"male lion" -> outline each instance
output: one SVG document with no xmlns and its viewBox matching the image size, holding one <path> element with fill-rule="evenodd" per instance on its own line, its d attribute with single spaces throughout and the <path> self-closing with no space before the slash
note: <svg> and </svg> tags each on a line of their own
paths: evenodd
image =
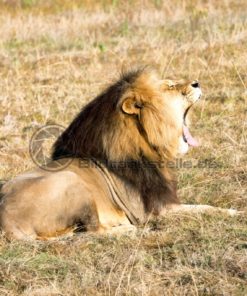
<svg viewBox="0 0 247 296">
<path fill-rule="evenodd" d="M 25 173 L 8 182 L 3 186 L 1 191 L 2 199 L 0 206 L 0 226 L 8 237 L 19 239 L 44 239 L 79 230 L 87 231 L 108 232 L 116 229 L 127 228 L 140 223 L 144 223 L 152 215 L 164 215 L 169 211 L 203 211 L 216 209 L 209 206 L 180 205 L 176 192 L 176 185 L 167 167 L 166 162 L 173 159 L 180 152 L 185 153 L 189 146 L 196 146 L 197 142 L 190 133 L 185 121 L 189 109 L 201 96 L 201 89 L 198 81 L 189 82 L 165 80 L 160 80 L 152 73 L 146 70 L 139 70 L 127 73 L 92 101 L 86 105 L 55 143 L 53 154 L 53 162 L 71 158 L 71 164 L 59 171 L 54 172 L 37 168 L 30 172 Z M 234 210 L 220 210 L 234 215 Z"/>
</svg>

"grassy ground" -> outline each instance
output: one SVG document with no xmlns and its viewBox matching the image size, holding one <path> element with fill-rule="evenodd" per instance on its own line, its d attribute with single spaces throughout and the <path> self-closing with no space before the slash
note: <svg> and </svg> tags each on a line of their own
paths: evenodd
<svg viewBox="0 0 247 296">
<path fill-rule="evenodd" d="M 33 133 L 37 128 L 49 123 L 55 123 L 66 126 L 82 106 L 96 95 L 123 68 L 133 65 L 153 64 L 162 76 L 183 78 L 200 79 L 204 93 L 203 101 L 194 112 L 193 132 L 202 142 L 202 147 L 190 151 L 185 160 L 191 161 L 196 167 L 188 169 L 178 168 L 179 190 L 182 201 L 190 203 L 206 203 L 210 205 L 247 210 L 247 14 L 246 0 L 168 1 L 157 0 L 127 1 L 67 1 L 9 0 L 0 2 L 0 179 L 8 179 L 33 166 L 28 150 L 28 143 Z M 59 241 L 40 243 L 7 242 L 4 237 L 0 237 L 0 295 L 203 295 L 247 295 L 247 221 L 245 215 L 233 218 L 221 215 L 211 216 L 173 215 L 158 221 L 151 221 L 146 227 L 138 229 L 138 233 L 119 237 L 81 235 Z"/>
</svg>

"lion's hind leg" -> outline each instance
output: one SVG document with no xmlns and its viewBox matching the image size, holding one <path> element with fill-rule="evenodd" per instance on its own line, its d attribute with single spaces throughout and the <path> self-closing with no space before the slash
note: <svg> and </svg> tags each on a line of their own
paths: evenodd
<svg viewBox="0 0 247 296">
<path fill-rule="evenodd" d="M 7 219 L 3 219 L 6 218 L 2 216 L 1 219 L 2 220 L 1 227 L 3 231 L 7 238 L 11 239 L 24 240 L 33 240 L 37 238 L 37 235 L 33 227 L 30 225 L 23 223 L 21 225 L 10 219 L 8 219 L 10 217 L 6 217 Z"/>
</svg>

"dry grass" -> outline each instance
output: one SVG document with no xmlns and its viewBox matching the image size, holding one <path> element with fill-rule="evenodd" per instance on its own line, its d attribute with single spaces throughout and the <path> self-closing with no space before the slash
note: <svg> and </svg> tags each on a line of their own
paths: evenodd
<svg viewBox="0 0 247 296">
<path fill-rule="evenodd" d="M 123 68 L 133 65 L 152 64 L 165 77 L 171 76 L 200 79 L 204 92 L 204 100 L 195 112 L 193 129 L 202 142 L 202 148 L 193 150 L 184 158 L 195 163 L 211 163 L 214 167 L 186 169 L 181 167 L 178 171 L 181 198 L 184 202 L 201 203 L 247 210 L 247 69 L 247 5 L 245 0 L 205 1 L 146 1 L 61 1 L 9 0 L 0 2 L 0 11 L 0 179 L 8 179 L 33 166 L 28 151 L 29 138 L 37 128 L 48 123 L 56 123 L 66 126 L 82 106 L 91 99 Z M 39 243 L 8 242 L 2 237 L 0 241 L 0 295 L 247 295 L 247 223 L 245 215 L 233 218 L 220 216 L 187 216 L 170 216 L 159 221 L 151 221 L 148 226 L 150 231 L 140 228 L 136 234 L 119 237 L 90 236 L 84 235 L 58 241 Z"/>
</svg>

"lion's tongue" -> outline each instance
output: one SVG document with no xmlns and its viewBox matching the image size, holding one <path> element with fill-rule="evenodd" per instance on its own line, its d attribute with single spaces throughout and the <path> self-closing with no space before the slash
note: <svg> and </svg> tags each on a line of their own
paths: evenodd
<svg viewBox="0 0 247 296">
<path fill-rule="evenodd" d="M 183 133 L 186 140 L 189 145 L 195 147 L 199 146 L 199 145 L 198 141 L 194 138 L 193 137 L 190 132 L 187 126 L 185 125 L 183 125 Z"/>
</svg>

